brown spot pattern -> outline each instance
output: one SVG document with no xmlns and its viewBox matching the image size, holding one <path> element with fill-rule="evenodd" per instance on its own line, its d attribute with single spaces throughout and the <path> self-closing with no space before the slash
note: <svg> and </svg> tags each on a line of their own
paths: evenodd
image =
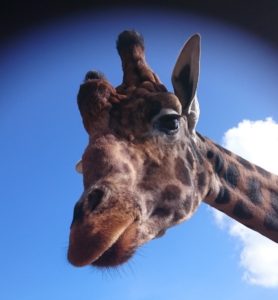
<svg viewBox="0 0 278 300">
<path fill-rule="evenodd" d="M 267 229 L 273 231 L 277 231 L 278 233 L 278 219 L 276 214 L 271 213 L 267 213 L 265 217 L 264 224 L 264 225 Z"/>
<path fill-rule="evenodd" d="M 206 176 L 205 172 L 201 172 L 203 173 L 199 173 L 198 176 L 198 183 L 197 181 L 198 187 L 200 192 L 203 192 L 204 189 L 206 184 Z"/>
<path fill-rule="evenodd" d="M 214 152 L 212 150 L 208 150 L 207 153 L 207 157 L 208 159 L 212 159 L 214 156 Z"/>
<path fill-rule="evenodd" d="M 164 218 L 170 215 L 171 213 L 171 209 L 167 207 L 157 207 L 153 212 L 151 216 L 153 217 L 154 216 L 161 217 L 159 218 Z"/>
<path fill-rule="evenodd" d="M 176 178 L 184 184 L 189 186 L 190 184 L 191 186 L 191 180 L 190 176 L 189 171 L 184 164 L 184 162 L 179 156 L 177 159 L 176 157 L 175 168 L 175 172 Z"/>
<path fill-rule="evenodd" d="M 234 188 L 237 186 L 240 175 L 239 171 L 236 165 L 234 164 L 230 164 L 227 169 L 225 173 L 224 178 L 229 185 Z"/>
<path fill-rule="evenodd" d="M 181 192 L 180 188 L 178 186 L 174 185 L 167 185 L 163 192 L 162 193 L 161 197 L 163 201 L 171 201 L 179 199 Z"/>
<path fill-rule="evenodd" d="M 215 158 L 214 169 L 217 174 L 220 174 L 222 171 L 224 167 L 224 160 L 220 154 L 215 154 Z"/>
<path fill-rule="evenodd" d="M 215 203 L 220 204 L 226 204 L 230 202 L 230 194 L 227 188 L 221 187 L 219 192 L 215 200 Z"/>
<path fill-rule="evenodd" d="M 270 196 L 271 204 L 272 208 L 277 215 L 277 220 L 278 218 L 278 193 L 274 191 L 272 191 L 270 192 Z"/>
<path fill-rule="evenodd" d="M 188 163 L 189 163 L 189 164 L 192 170 L 193 167 L 194 161 L 194 159 L 192 153 L 191 154 L 190 150 L 187 150 L 186 158 Z"/>
<path fill-rule="evenodd" d="M 251 219 L 253 216 L 253 215 L 250 209 L 242 200 L 238 200 L 238 201 L 233 210 L 233 215 L 240 219 L 247 220 Z"/>
<path fill-rule="evenodd" d="M 251 201 L 252 202 L 257 205 L 257 204 L 261 204 L 263 199 L 262 196 L 261 188 L 260 183 L 257 179 L 253 178 L 249 178 L 247 184 L 247 189 L 248 187 L 247 194 L 247 195 Z"/>
</svg>

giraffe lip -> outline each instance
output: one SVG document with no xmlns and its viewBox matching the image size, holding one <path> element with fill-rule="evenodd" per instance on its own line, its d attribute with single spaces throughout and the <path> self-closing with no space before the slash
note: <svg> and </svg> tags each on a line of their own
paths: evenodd
<svg viewBox="0 0 278 300">
<path fill-rule="evenodd" d="M 121 246 L 121 239 L 125 232 L 124 232 L 122 236 L 120 236 L 118 240 L 109 248 L 102 253 L 98 258 L 91 263 L 92 267 L 101 267 L 99 268 L 108 267 L 115 267 L 124 263 L 130 259 L 135 252 L 136 248 L 137 247 L 128 247 L 128 250 L 124 251 Z"/>
<path fill-rule="evenodd" d="M 100 267 L 112 267 L 123 263 L 129 259 L 135 251 L 132 235 L 134 235 L 129 233 L 134 231 L 134 220 L 126 220 L 125 224 L 124 224 L 112 232 L 101 232 L 103 233 L 97 232 L 93 234 L 89 233 L 87 228 L 82 228 L 81 226 L 73 227 L 71 230 L 69 247 L 68 252 L 68 259 L 71 264 L 78 267 L 89 265 Z"/>
</svg>

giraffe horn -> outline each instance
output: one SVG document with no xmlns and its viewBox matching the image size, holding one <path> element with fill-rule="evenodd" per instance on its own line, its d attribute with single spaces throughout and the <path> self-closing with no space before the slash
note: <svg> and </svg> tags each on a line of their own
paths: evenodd
<svg viewBox="0 0 278 300">
<path fill-rule="evenodd" d="M 88 133 L 91 134 L 95 130 L 97 126 L 105 127 L 103 122 L 108 122 L 108 119 L 104 117 L 101 113 L 108 110 L 115 103 L 117 103 L 124 99 L 127 96 L 118 94 L 112 85 L 107 81 L 102 73 L 94 71 L 90 71 L 86 74 L 84 82 L 80 87 L 77 98 L 78 106 L 83 120 L 83 124 Z M 95 122 L 93 121 L 101 118 L 101 121 Z"/>
<path fill-rule="evenodd" d="M 151 69 L 146 62 L 145 58 L 144 47 L 144 40 L 142 35 L 135 31 L 131 30 L 129 31 L 124 31 L 118 36 L 117 45 L 117 49 L 119 54 L 121 58 L 123 71 L 123 86 L 125 87 L 136 86 L 140 85 L 144 81 L 150 81 L 156 83 L 160 83 L 160 82 L 157 76 Z"/>
</svg>

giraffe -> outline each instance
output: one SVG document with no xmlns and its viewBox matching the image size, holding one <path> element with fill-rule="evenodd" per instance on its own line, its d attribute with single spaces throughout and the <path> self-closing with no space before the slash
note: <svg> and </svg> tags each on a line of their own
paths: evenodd
<svg viewBox="0 0 278 300">
<path fill-rule="evenodd" d="M 78 93 L 78 104 L 84 127 L 88 134 L 89 141 L 81 160 L 76 167 L 79 172 L 83 174 L 84 191 L 75 206 L 70 232 L 68 252 L 68 261 L 75 266 L 113 267 L 122 264 L 132 257 L 138 247 L 151 240 L 162 236 L 168 228 L 189 219 L 197 209 L 202 201 L 226 214 L 237 221 L 278 243 L 278 177 L 223 148 L 195 130 L 199 115 L 199 107 L 197 95 L 197 86 L 199 75 L 200 47 L 200 36 L 196 33 L 186 42 L 179 55 L 172 74 L 173 93 L 168 91 L 148 65 L 145 59 L 143 37 L 134 30 L 121 32 L 117 41 L 117 49 L 122 61 L 123 83 L 115 89 L 101 72 L 91 71 L 87 73 Z"/>
</svg>

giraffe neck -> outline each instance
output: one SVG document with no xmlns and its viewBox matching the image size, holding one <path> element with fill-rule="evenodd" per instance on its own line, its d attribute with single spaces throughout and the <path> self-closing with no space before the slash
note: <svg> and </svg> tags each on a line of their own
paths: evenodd
<svg viewBox="0 0 278 300">
<path fill-rule="evenodd" d="M 209 179 L 207 184 L 206 195 L 203 195 L 204 202 L 221 211 L 246 226 L 277 242 L 278 242 L 278 176 L 270 173 L 227 150 L 198 134 L 198 149 L 206 162 L 202 164 L 205 169 Z"/>
</svg>

